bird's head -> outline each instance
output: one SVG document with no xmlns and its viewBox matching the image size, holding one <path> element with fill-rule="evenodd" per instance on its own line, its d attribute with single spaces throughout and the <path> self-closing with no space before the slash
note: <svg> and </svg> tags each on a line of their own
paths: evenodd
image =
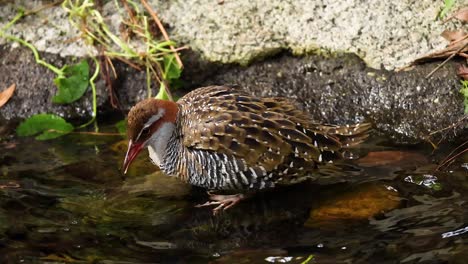
<svg viewBox="0 0 468 264">
<path fill-rule="evenodd" d="M 128 148 L 123 165 L 123 171 L 126 173 L 130 165 L 140 152 L 144 148 L 154 141 L 156 146 L 158 145 L 163 146 L 157 142 L 167 144 L 168 137 L 166 129 L 168 126 L 173 127 L 176 121 L 178 110 L 177 104 L 173 102 L 151 98 L 139 102 L 132 108 L 128 114 L 127 129 L 127 136 L 129 141 Z"/>
</svg>

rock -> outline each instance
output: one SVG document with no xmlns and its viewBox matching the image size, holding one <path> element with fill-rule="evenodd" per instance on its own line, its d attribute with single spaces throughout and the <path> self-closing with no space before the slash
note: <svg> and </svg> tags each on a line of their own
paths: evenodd
<svg viewBox="0 0 468 264">
<path fill-rule="evenodd" d="M 455 63 L 449 63 L 428 80 L 423 77 L 436 67 L 436 63 L 425 64 L 408 71 L 395 72 L 391 70 L 407 64 L 416 58 L 444 47 L 446 42 L 439 35 L 444 29 L 461 27 L 460 22 L 452 21 L 445 24 L 433 19 L 441 7 L 429 0 L 382 2 L 370 8 L 357 1 L 324 4 L 299 1 L 277 1 L 263 2 L 247 0 L 219 3 L 215 1 L 200 0 L 188 2 L 154 0 L 150 2 L 165 24 L 173 40 L 189 45 L 192 51 L 183 51 L 185 91 L 208 84 L 236 84 L 253 94 L 267 96 L 284 96 L 296 99 L 313 118 L 321 122 L 340 123 L 368 121 L 373 123 L 377 130 L 401 143 L 415 143 L 426 139 L 434 131 L 445 130 L 439 136 L 450 139 L 463 133 L 467 123 L 463 111 L 463 98 L 459 93 L 460 85 L 455 72 Z M 17 90 L 7 104 L 0 108 L 0 121 L 25 118 L 38 113 L 54 113 L 66 118 L 82 120 L 91 116 L 91 90 L 80 100 L 70 105 L 55 105 L 51 99 L 58 89 L 53 85 L 54 74 L 34 61 L 31 51 L 0 38 L 0 84 L 6 85 L 17 84 Z M 59 5 L 42 9 L 38 15 L 30 15 L 17 22 L 7 33 L 28 40 L 36 46 L 44 60 L 58 67 L 76 61 L 87 54 L 83 41 L 69 41 L 77 38 L 78 33 L 68 22 L 66 13 Z M 116 61 L 115 66 L 118 75 L 113 87 L 123 112 L 147 95 L 145 74 Z M 112 1 L 98 7 L 114 32 L 119 29 L 119 15 Z M 99 113 L 111 112 L 108 93 L 102 78 L 97 79 Z M 14 17 L 17 11 L 14 4 L 0 4 L 1 26 Z M 28 10 L 37 9 L 47 1 L 17 1 Z M 325 49 L 348 51 L 359 55 L 328 53 Z M 284 50 L 291 50 L 293 54 L 303 54 L 296 58 Z M 152 95 L 156 94 L 157 88 L 152 86 Z M 192 21 L 198 21 L 195 27 Z"/>
<path fill-rule="evenodd" d="M 430 63 L 421 65 L 410 71 L 396 72 L 369 68 L 357 56 L 350 54 L 340 54 L 333 56 L 310 55 L 303 57 L 295 57 L 285 53 L 265 60 L 254 63 L 247 67 L 239 67 L 235 65 L 220 65 L 202 60 L 199 55 L 189 51 L 183 58 L 186 69 L 183 76 L 187 90 L 213 84 L 234 84 L 251 93 L 260 96 L 285 96 L 296 100 L 317 121 L 338 124 L 353 122 L 372 122 L 378 131 L 393 138 L 396 142 L 413 143 L 423 140 L 432 132 L 456 125 L 445 131 L 444 136 L 450 139 L 462 134 L 467 123 L 459 123 L 464 117 L 462 95 L 457 91 L 461 88 L 455 72 L 456 63 L 450 63 L 440 69 L 429 79 L 423 77 L 438 64 Z M 20 48 L 10 51 L 0 45 L 0 55 L 3 59 L 0 69 L 0 83 L 15 83 L 17 87 L 16 94 L 0 110 L 0 117 L 9 120 L 16 118 L 24 118 L 37 113 L 55 113 L 68 119 L 87 118 L 93 112 L 90 91 L 81 99 L 71 105 L 57 105 L 52 103 L 52 96 L 57 92 L 53 82 L 54 74 L 34 62 L 29 50 Z M 114 88 L 123 110 L 127 111 L 134 104 L 147 96 L 144 73 L 137 71 L 117 61 L 115 65 L 119 77 L 114 82 Z M 111 110 L 107 89 L 101 79 L 97 84 L 98 96 L 98 109 L 102 114 Z M 59 66 L 71 61 L 71 58 L 61 58 L 57 55 L 43 54 L 44 59 Z M 153 86 L 153 96 L 158 91 Z"/>
<path fill-rule="evenodd" d="M 371 183 L 358 186 L 360 187 L 355 190 L 343 193 L 333 200 L 328 201 L 320 207 L 311 209 L 310 218 L 303 224 L 308 227 L 317 227 L 336 226 L 341 220 L 348 223 L 354 221 L 365 221 L 374 216 L 389 211 L 398 207 L 401 199 L 396 192 L 387 189 L 385 186 Z"/>
<path fill-rule="evenodd" d="M 278 56 L 241 68 L 233 66 L 222 69 L 214 76 L 202 82 L 204 85 L 229 83 L 238 84 L 251 93 L 261 96 L 283 96 L 295 99 L 317 120 L 334 124 L 341 124 L 351 122 L 371 122 L 381 132 L 393 138 L 396 142 L 413 143 L 423 140 L 432 132 L 448 128 L 443 135 L 448 138 L 453 138 L 457 135 L 463 135 L 464 129 L 468 123 L 463 112 L 463 96 L 458 92 L 461 86 L 456 75 L 456 63 L 450 63 L 440 69 L 428 80 L 424 77 L 439 64 L 435 62 L 420 65 L 409 71 L 396 72 L 369 68 L 356 56 L 348 53 L 329 57 L 321 56 L 294 57 L 289 55 Z"/>
</svg>

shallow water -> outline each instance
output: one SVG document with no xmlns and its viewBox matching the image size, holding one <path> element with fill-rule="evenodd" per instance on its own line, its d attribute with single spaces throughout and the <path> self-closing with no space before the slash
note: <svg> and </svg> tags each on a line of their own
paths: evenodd
<svg viewBox="0 0 468 264">
<path fill-rule="evenodd" d="M 203 190 L 194 188 L 157 172 L 146 156 L 142 154 L 125 178 L 119 171 L 126 147 L 122 137 L 79 135 L 75 134 L 47 142 L 11 138 L 0 143 L 0 263 L 261 263 L 439 263 L 443 262 L 464 263 L 468 262 L 468 159 L 467 154 L 439 172 L 434 161 L 441 161 L 455 146 L 447 146 L 431 155 L 432 150 L 428 144 L 404 149 L 386 145 L 385 140 L 374 138 L 353 153 L 363 158 L 349 161 L 355 170 L 346 177 L 346 182 L 324 185 L 306 183 L 261 194 L 217 216 L 213 216 L 208 208 L 193 208 L 196 204 L 204 202 L 207 198 Z"/>
</svg>

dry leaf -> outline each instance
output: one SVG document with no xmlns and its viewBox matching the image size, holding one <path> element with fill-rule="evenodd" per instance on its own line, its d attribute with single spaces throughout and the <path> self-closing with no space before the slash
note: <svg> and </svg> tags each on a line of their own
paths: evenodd
<svg viewBox="0 0 468 264">
<path fill-rule="evenodd" d="M 468 67 L 464 65 L 460 65 L 457 70 L 457 75 L 464 79 L 464 80 L 468 80 Z"/>
<path fill-rule="evenodd" d="M 459 20 L 464 22 L 468 22 L 468 7 L 464 8 L 460 10 L 448 19 L 450 19 L 455 18 Z"/>
<path fill-rule="evenodd" d="M 468 52 L 468 34 L 465 34 L 464 36 L 458 39 L 451 42 L 448 47 L 439 51 L 434 52 L 419 58 L 414 61 L 413 61 L 412 65 L 419 63 L 420 63 L 433 59 L 447 58 L 456 53 L 462 56 L 463 56 L 465 52 Z"/>
<path fill-rule="evenodd" d="M 16 86 L 15 83 L 8 88 L 0 92 L 0 108 L 7 103 L 7 102 L 12 96 L 15 90 Z"/>
<path fill-rule="evenodd" d="M 453 42 L 459 39 L 461 39 L 467 34 L 463 30 L 455 31 L 446 30 L 440 35 L 450 42 Z"/>
</svg>

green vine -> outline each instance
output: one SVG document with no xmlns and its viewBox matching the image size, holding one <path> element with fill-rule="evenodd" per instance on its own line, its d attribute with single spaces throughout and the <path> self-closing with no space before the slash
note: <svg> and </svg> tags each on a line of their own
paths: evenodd
<svg viewBox="0 0 468 264">
<path fill-rule="evenodd" d="M 36 63 L 45 67 L 56 74 L 54 81 L 58 88 L 59 92 L 52 100 L 56 103 L 70 103 L 79 99 L 84 94 L 89 84 L 93 90 L 93 112 L 91 121 L 77 128 L 84 127 L 94 122 L 97 110 L 96 108 L 95 87 L 94 83 L 97 73 L 91 80 L 87 77 L 89 69 L 87 62 L 85 61 L 75 65 L 66 65 L 60 69 L 57 67 L 41 59 L 39 53 L 34 45 L 25 40 L 5 33 L 8 29 L 25 16 L 24 10 L 20 9 L 15 17 L 0 30 L 0 36 L 8 40 L 16 42 L 28 48 L 32 51 Z M 39 134 L 35 139 L 44 140 L 55 138 L 69 133 L 75 128 L 61 117 L 51 114 L 38 114 L 32 116 L 21 123 L 17 130 L 17 134 L 21 136 L 27 136 Z M 97 64 L 96 69 L 99 70 L 99 65 Z M 79 90 L 74 87 L 80 87 Z"/>
<path fill-rule="evenodd" d="M 156 98 L 173 100 L 168 88 L 172 82 L 180 77 L 182 66 L 174 48 L 175 43 L 167 39 L 158 41 L 154 38 L 149 25 L 148 18 L 133 0 L 119 1 L 124 5 L 129 14 L 126 21 L 118 0 L 114 2 L 122 18 L 122 22 L 135 37 L 134 39 L 119 37 L 111 31 L 99 11 L 95 9 L 94 0 L 64 0 L 61 6 L 68 14 L 69 23 L 80 31 L 84 42 L 93 47 L 99 47 L 104 57 L 110 58 L 101 61 L 110 63 L 110 67 L 114 68 L 110 59 L 118 59 L 127 63 L 132 66 L 144 67 L 147 75 L 147 91 L 149 98 L 151 95 L 151 84 L 153 79 L 158 82 L 160 88 Z M 93 75 L 89 78 L 89 67 L 86 61 L 71 65 L 65 65 L 61 69 L 42 60 L 35 46 L 25 40 L 5 33 L 8 29 L 25 16 L 35 12 L 26 13 L 21 8 L 15 17 L 0 29 L 0 36 L 8 40 L 17 42 L 31 50 L 37 64 L 44 66 L 56 74 L 54 81 L 58 89 L 58 93 L 53 98 L 53 103 L 69 104 L 81 98 L 90 86 L 92 91 L 92 115 L 90 120 L 83 124 L 75 127 L 60 117 L 52 114 L 40 114 L 34 115 L 22 122 L 16 131 L 19 136 L 29 136 L 39 134 L 35 139 L 42 140 L 55 138 L 71 132 L 76 129 L 82 129 L 94 123 L 97 131 L 97 101 L 95 81 L 99 75 L 102 66 L 95 56 L 90 56 L 96 66 Z M 149 13 L 157 20 L 157 17 L 147 4 L 142 0 Z M 160 30 L 165 32 L 162 27 Z"/>
<path fill-rule="evenodd" d="M 13 25 L 19 20 L 25 16 L 25 13 L 23 9 L 19 9 L 18 14 L 8 23 L 5 26 L 0 29 L 0 37 L 3 37 L 9 40 L 17 42 L 26 47 L 30 49 L 33 53 L 35 60 L 36 63 L 46 67 L 47 68 L 52 71 L 59 76 L 63 76 L 63 71 L 62 71 L 56 67 L 46 62 L 41 59 L 37 50 L 32 44 L 20 38 L 13 36 L 5 34 L 5 31 L 11 27 Z"/>
<path fill-rule="evenodd" d="M 137 4 L 133 0 L 120 1 L 132 10 L 127 20 L 124 20 L 124 15 L 121 7 L 118 1 L 114 0 L 114 3 L 122 18 L 123 23 L 135 38 L 125 40 L 116 36 L 108 27 L 99 11 L 94 8 L 93 1 L 89 0 L 79 1 L 65 0 L 62 4 L 62 8 L 69 13 L 69 22 L 76 28 L 81 31 L 82 36 L 86 41 L 92 45 L 98 45 L 102 47 L 104 51 L 104 55 L 110 58 L 130 61 L 135 64 L 144 68 L 147 76 L 147 91 L 148 97 L 152 97 L 151 86 L 151 80 L 153 79 L 160 83 L 160 91 L 157 97 L 165 98 L 173 100 L 168 87 L 173 79 L 169 78 L 168 70 L 174 71 L 178 71 L 180 76 L 182 65 L 177 65 L 173 59 L 176 55 L 171 48 L 175 43 L 168 40 L 157 41 L 151 32 L 147 16 L 139 9 Z M 173 64 L 168 67 L 168 63 Z"/>
</svg>

